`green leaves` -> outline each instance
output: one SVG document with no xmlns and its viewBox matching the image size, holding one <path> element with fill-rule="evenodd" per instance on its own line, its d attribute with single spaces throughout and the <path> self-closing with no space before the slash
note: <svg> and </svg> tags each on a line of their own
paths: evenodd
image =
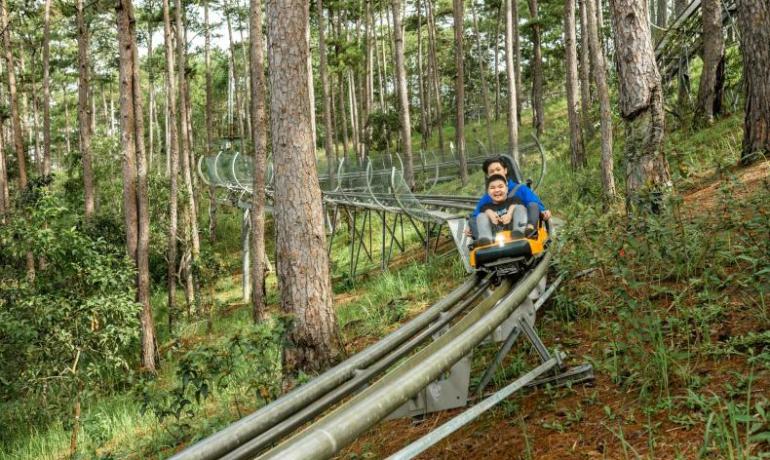
<svg viewBox="0 0 770 460">
<path fill-rule="evenodd" d="M 29 194 L 33 199 L 22 211 L 12 216 L 7 225 L 0 227 L 0 238 L 3 248 L 0 258 L 0 396 L 4 400 L 45 397 L 48 405 L 48 417 L 56 417 L 77 391 L 98 391 L 124 384 L 131 377 L 138 351 L 139 328 L 138 315 L 140 309 L 134 300 L 133 281 L 135 275 L 122 250 L 86 234 L 59 197 L 42 187 Z M 33 281 L 27 277 L 26 256 L 31 253 L 36 263 L 36 275 Z"/>
</svg>

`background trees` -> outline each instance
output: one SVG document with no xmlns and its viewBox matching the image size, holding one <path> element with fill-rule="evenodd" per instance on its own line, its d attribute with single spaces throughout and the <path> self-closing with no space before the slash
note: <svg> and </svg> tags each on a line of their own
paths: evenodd
<svg viewBox="0 0 770 460">
<path fill-rule="evenodd" d="M 370 158 L 378 166 L 403 156 L 406 182 L 419 189 L 418 149 L 461 164 L 483 154 L 509 153 L 519 159 L 527 175 L 538 168 L 528 153 L 529 132 L 538 133 L 548 155 L 549 167 L 565 173 L 564 182 L 541 190 L 550 200 L 569 190 L 584 203 L 603 201 L 611 218 L 625 207 L 631 215 L 658 211 L 671 182 L 686 181 L 696 153 L 674 145 L 686 136 L 705 136 L 736 113 L 744 117 L 744 132 L 730 132 L 719 165 L 733 160 L 730 135 L 741 142 L 742 163 L 758 161 L 770 150 L 769 17 L 765 3 L 741 1 L 735 15 L 725 14 L 723 1 L 706 0 L 694 19 L 696 33 L 667 69 L 654 63 L 653 46 L 688 2 L 620 0 L 609 2 L 574 1 L 452 0 L 335 0 L 303 2 L 140 0 L 115 3 L 0 0 L 0 222 L 1 320 L 18 328 L 46 314 L 45 323 L 29 335 L 13 332 L 13 343 L 37 369 L 46 358 L 31 344 L 58 322 L 96 349 L 86 365 L 85 350 L 56 403 L 70 414 L 77 401 L 89 399 L 73 382 L 85 382 L 82 371 L 107 353 L 130 375 L 115 379 L 115 385 L 133 386 L 134 370 L 157 368 L 160 357 L 177 363 L 177 351 L 202 333 L 201 322 L 240 314 L 241 303 L 218 295 L 242 270 L 225 271 L 236 258 L 232 240 L 244 219 L 230 203 L 250 204 L 251 268 L 250 326 L 280 344 L 285 327 L 292 347 L 286 365 L 297 370 L 319 368 L 333 362 L 339 350 L 329 271 L 340 270 L 328 256 L 318 173 L 333 172 L 336 158 L 362 168 Z M 263 190 L 270 160 L 275 168 L 274 216 L 260 192 L 248 200 L 206 187 L 195 168 L 219 153 L 252 158 L 253 190 Z M 78 351 L 56 338 L 51 365 L 70 370 Z M 479 169 L 472 164 L 459 173 L 463 194 L 476 194 Z M 26 370 L 14 379 L 12 398 L 33 394 L 19 379 L 27 377 Z M 279 289 L 265 273 L 271 258 L 278 260 Z M 737 16 L 741 49 L 732 29 L 723 25 Z M 0 381 L 14 378 L 8 367 L 0 364 Z M 293 323 L 275 319 L 278 303 Z M 5 348 L 9 365 L 25 367 Z M 118 331 L 107 331 L 103 324 L 114 319 Z M 114 345 L 111 352 L 97 343 L 104 338 Z M 626 168 L 622 176 L 616 189 L 615 169 Z M 57 271 L 76 280 L 67 287 Z M 625 132 L 613 131 L 613 121 L 623 123 Z M 70 257 L 94 257 L 92 265 Z M 266 70 L 271 70 L 270 91 L 266 89 Z M 669 148 L 672 167 L 668 168 L 664 149 Z M 63 312 L 53 311 L 56 302 L 64 302 Z M 85 310 L 86 318 L 65 317 Z M 322 118 L 315 132 L 314 115 Z"/>
</svg>

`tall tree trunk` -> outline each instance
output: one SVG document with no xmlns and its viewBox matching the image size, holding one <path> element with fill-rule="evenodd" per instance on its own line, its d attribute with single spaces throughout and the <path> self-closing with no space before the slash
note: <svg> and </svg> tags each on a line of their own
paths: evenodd
<svg viewBox="0 0 770 460">
<path fill-rule="evenodd" d="M 96 98 L 94 88 L 93 86 L 88 89 L 90 90 L 89 95 L 91 119 L 91 128 L 90 130 L 92 134 L 96 132 L 97 126 L 97 117 L 96 102 Z"/>
<path fill-rule="evenodd" d="M 486 58 L 483 46 L 482 48 L 481 37 L 475 7 L 471 3 L 471 8 L 473 24 L 479 59 L 479 77 L 481 82 L 482 98 L 484 109 L 484 113 L 486 125 L 488 149 L 493 149 L 492 118 L 488 90 L 486 67 Z"/>
<path fill-rule="evenodd" d="M 663 110 L 663 93 L 647 19 L 644 0 L 610 0 L 618 66 L 620 114 L 625 123 L 626 141 L 624 150 L 627 167 L 626 176 L 626 192 L 627 212 L 631 215 L 648 212 L 657 212 L 663 204 L 662 196 L 672 187 L 668 164 L 663 149 L 665 114 Z"/>
<path fill-rule="evenodd" d="M 213 138 L 213 88 L 210 53 L 211 45 L 211 36 L 209 16 L 209 0 L 204 0 L 204 55 L 205 77 L 205 107 L 206 155 L 211 157 L 214 153 Z M 209 237 L 212 242 L 216 241 L 217 237 L 217 209 L 216 190 L 213 184 L 208 187 L 209 201 Z"/>
<path fill-rule="evenodd" d="M 251 216 L 251 257 L 252 283 L 251 296 L 254 322 L 259 322 L 266 318 L 265 305 L 265 280 L 267 263 L 264 244 L 265 222 L 264 214 L 265 200 L 264 196 L 267 145 L 266 108 L 266 98 L 262 28 L 262 21 L 261 0 L 250 0 L 250 84 L 251 100 L 252 136 L 254 140 L 253 185 Z"/>
<path fill-rule="evenodd" d="M 225 16 L 227 25 L 229 49 L 230 64 L 232 68 L 234 84 L 233 93 L 235 101 L 235 106 L 234 111 L 237 118 L 237 124 L 238 134 L 241 139 L 244 139 L 245 135 L 244 128 L 245 130 L 244 123 L 242 116 L 240 98 L 238 87 L 239 87 L 239 80 L 235 57 L 235 47 L 233 39 L 230 8 L 226 6 L 225 11 Z"/>
<path fill-rule="evenodd" d="M 395 53 L 396 81 L 397 92 L 399 103 L 402 148 L 404 160 L 404 178 L 409 188 L 413 190 L 415 186 L 411 140 L 411 128 L 409 98 L 408 92 L 404 53 L 404 30 L 402 24 L 402 17 L 401 0 L 392 0 L 392 9 Z"/>
<path fill-rule="evenodd" d="M 376 44 L 374 41 L 374 27 L 372 19 L 371 6 L 371 0 L 366 0 L 364 13 L 365 15 L 365 78 L 366 82 L 364 92 L 362 118 L 362 129 L 361 136 L 363 145 L 362 162 L 369 156 L 370 136 L 369 119 L 369 115 L 373 110 L 374 86 L 374 61 L 373 51 Z"/>
<path fill-rule="evenodd" d="M 770 6 L 767 2 L 746 0 L 738 0 L 738 23 L 740 32 L 741 52 L 743 60 L 745 100 L 744 133 L 741 157 L 742 164 L 749 164 L 765 156 L 770 156 L 770 46 Z"/>
<path fill-rule="evenodd" d="M 421 149 L 427 150 L 430 133 L 429 123 L 430 111 L 427 104 L 424 78 L 422 32 L 422 15 L 421 0 L 417 0 L 416 4 L 417 16 L 417 68 L 420 108 L 421 138 Z"/>
<path fill-rule="evenodd" d="M 600 105 L 601 156 L 602 188 L 605 205 L 610 204 L 616 198 L 616 190 L 614 180 L 613 147 L 612 126 L 610 102 L 604 51 L 599 38 L 595 12 L 596 4 L 591 0 L 585 0 L 586 7 L 588 32 L 590 47 L 590 52 L 592 59 L 591 66 L 593 73 Z"/>
<path fill-rule="evenodd" d="M 141 87 L 139 77 L 139 63 L 135 32 L 135 19 L 131 0 L 119 0 L 116 6 L 118 30 L 119 59 L 121 98 L 121 119 L 124 173 L 124 208 L 126 215 L 127 241 L 129 253 L 137 267 L 137 301 L 142 307 L 140 318 L 142 334 L 142 366 L 146 371 L 155 372 L 157 347 L 150 298 L 149 257 L 149 219 L 146 158 L 144 149 L 143 120 L 141 101 Z"/>
<path fill-rule="evenodd" d="M 532 63 L 532 93 L 533 127 L 539 137 L 544 133 L 545 122 L 544 109 L 544 81 L 541 42 L 542 27 L 538 13 L 538 0 L 528 0 L 529 9 L 532 34 L 533 52 Z"/>
<path fill-rule="evenodd" d="M 155 118 L 155 94 L 154 83 L 155 81 L 154 68 L 152 64 L 153 48 L 154 20 L 150 18 L 147 22 L 147 59 L 148 63 L 147 67 L 148 77 L 148 91 L 149 95 L 148 122 L 148 169 L 152 171 L 155 158 L 155 135 L 153 123 Z M 150 1 L 147 6 L 151 8 L 155 8 Z"/>
<path fill-rule="evenodd" d="M 30 133 L 31 138 L 34 142 L 35 161 L 39 175 L 44 176 L 44 154 L 41 142 L 41 132 L 42 132 L 39 113 L 41 103 L 33 77 L 30 83 L 32 122 L 32 129 Z M 33 67 L 36 67 L 35 62 L 33 58 Z"/>
<path fill-rule="evenodd" d="M 385 81 L 387 78 L 385 66 L 385 60 L 384 45 L 382 44 L 382 40 L 378 40 L 375 36 L 375 52 L 377 64 L 378 87 L 379 111 L 386 111 L 385 100 Z"/>
<path fill-rule="evenodd" d="M 512 18 L 513 34 L 513 52 L 515 79 L 516 95 L 516 119 L 517 127 L 521 125 L 521 118 L 523 103 L 525 95 L 522 89 L 522 82 L 521 61 L 522 63 L 519 28 L 518 0 L 513 0 L 510 14 Z"/>
<path fill-rule="evenodd" d="M 338 108 L 341 118 L 340 123 L 343 142 L 343 150 L 342 155 L 346 160 L 350 148 L 349 144 L 350 140 L 349 137 L 347 113 L 346 109 L 344 84 L 342 75 L 338 73 L 337 78 L 337 86 Z"/>
<path fill-rule="evenodd" d="M 43 83 L 42 81 L 43 91 L 42 99 L 43 107 L 43 136 L 44 140 L 43 144 L 43 175 L 47 176 L 51 174 L 51 125 L 50 102 L 51 97 L 50 86 L 50 18 L 51 0 L 45 0 L 44 5 L 43 55 Z"/>
<path fill-rule="evenodd" d="M 720 71 L 724 74 L 724 62 L 725 56 L 724 39 L 722 33 L 722 0 L 703 0 L 701 6 L 703 53 L 703 68 L 699 87 L 698 96 L 694 117 L 695 126 L 707 126 L 713 123 L 715 116 L 719 115 L 714 108 L 721 108 L 722 87 L 724 82 L 723 76 L 718 75 Z"/>
<path fill-rule="evenodd" d="M 514 27 L 513 16 L 513 2 L 516 0 L 505 0 L 506 31 L 505 40 L 506 68 L 508 80 L 508 136 L 509 144 L 508 153 L 513 157 L 517 164 L 519 163 L 518 140 L 517 92 L 516 77 L 513 60 L 514 49 L 513 44 Z"/>
<path fill-rule="evenodd" d="M 169 0 L 163 0 L 163 11 L 166 71 L 167 76 L 165 84 L 166 88 L 167 148 L 169 179 L 169 215 L 167 253 L 167 263 L 168 325 L 169 331 L 173 331 L 177 310 L 176 304 L 178 233 L 178 186 L 179 164 L 179 142 L 177 129 L 178 123 L 173 39 L 171 23 Z"/>
<path fill-rule="evenodd" d="M 690 85 L 689 62 L 688 57 L 682 54 L 679 59 L 677 74 L 678 74 L 678 85 L 677 108 L 677 112 L 681 119 L 689 108 L 690 102 Z M 685 10 L 688 4 L 688 0 L 675 0 L 675 8 L 677 17 Z"/>
<path fill-rule="evenodd" d="M 667 27 L 668 19 L 668 0 L 657 0 L 657 20 L 656 22 L 658 27 L 663 28 Z"/>
<path fill-rule="evenodd" d="M 355 78 L 352 70 L 348 69 L 348 96 L 352 130 L 352 139 L 355 153 L 358 157 L 360 145 L 359 132 L 359 127 L 358 123 L 359 117 L 357 110 L 356 91 Z"/>
<path fill-rule="evenodd" d="M 500 116 L 500 96 L 501 90 L 500 90 L 499 65 L 499 42 L 500 30 L 502 19 L 503 3 L 502 1 L 498 11 L 496 25 L 494 36 L 494 67 L 495 89 L 495 121 L 499 120 Z"/>
<path fill-rule="evenodd" d="M 578 96 L 578 81 L 575 15 L 575 0 L 565 0 L 564 19 L 564 32 L 566 63 L 566 82 L 567 108 L 570 131 L 570 140 L 571 164 L 573 171 L 586 166 L 586 160 L 582 135 L 580 117 L 577 100 Z"/>
<path fill-rule="evenodd" d="M 5 216 L 11 206 L 9 192 L 7 170 L 5 158 L 5 145 L 3 119 L 0 119 L 0 224 L 5 224 Z"/>
<path fill-rule="evenodd" d="M 89 32 L 85 21 L 84 0 L 77 0 L 78 53 L 78 67 L 79 71 L 78 90 L 78 113 L 79 135 L 79 146 L 83 168 L 83 175 L 85 199 L 85 216 L 88 221 L 93 217 L 95 210 L 95 182 L 92 163 L 91 142 L 91 107 L 89 103 L 90 83 L 89 40 Z"/>
<path fill-rule="evenodd" d="M 185 214 L 186 239 L 190 245 L 191 256 L 186 270 L 188 293 L 192 290 L 192 296 L 196 310 L 199 306 L 197 279 L 198 262 L 200 251 L 200 241 L 198 227 L 197 208 L 192 176 L 193 160 L 193 154 L 191 148 L 191 140 L 190 117 L 188 100 L 189 96 L 189 89 L 186 82 L 185 68 L 186 64 L 186 51 L 185 26 L 182 15 L 184 11 L 181 0 L 175 0 L 175 29 L 176 35 L 178 95 L 179 137 L 179 149 L 180 163 L 187 195 L 187 208 Z M 241 139 L 245 138 L 241 134 Z"/>
<path fill-rule="evenodd" d="M 332 294 L 325 240 L 322 200 L 315 165 L 315 151 L 310 115 L 311 110 L 307 74 L 307 58 L 309 51 L 305 37 L 308 26 L 308 3 L 301 0 L 283 0 L 280 4 L 274 3 L 267 8 L 270 95 L 271 93 L 271 128 L 275 170 L 275 201 L 277 205 L 274 211 L 278 260 L 277 269 L 282 308 L 295 318 L 288 336 L 290 347 L 284 354 L 285 368 L 290 372 L 296 369 L 321 369 L 331 363 L 338 354 L 339 346 L 337 324 L 332 305 Z"/>
<path fill-rule="evenodd" d="M 585 2 L 590 0 L 577 0 L 580 17 L 580 64 L 579 68 L 581 101 L 581 115 L 583 126 L 583 131 L 584 137 L 591 137 L 593 134 L 593 125 L 591 119 L 591 110 L 592 100 L 591 95 L 590 62 L 589 54 L 590 44 L 587 22 L 587 15 Z"/>
<path fill-rule="evenodd" d="M 317 16 L 318 26 L 319 70 L 322 86 L 323 109 L 324 129 L 325 130 L 324 139 L 325 153 L 327 161 L 327 173 L 329 177 L 330 185 L 334 183 L 334 170 L 336 166 L 336 160 L 334 152 L 334 133 L 332 125 L 332 117 L 330 87 L 327 65 L 323 3 L 323 0 L 316 0 Z"/>
<path fill-rule="evenodd" d="M 445 146 L 443 134 L 443 113 L 440 89 L 441 72 L 438 66 L 436 37 L 435 26 L 435 19 L 433 13 L 433 9 L 432 0 L 426 0 L 427 21 L 429 42 L 429 63 L 431 68 L 432 82 L 432 86 L 435 98 L 436 112 L 436 119 L 435 123 L 438 128 L 438 135 L 439 149 L 443 157 L 445 150 Z"/>
<path fill-rule="evenodd" d="M 465 148 L 464 123 L 464 49 L 463 44 L 464 22 L 464 0 L 453 0 L 454 25 L 455 45 L 455 70 L 456 68 L 455 83 L 456 121 L 455 140 L 459 163 L 461 184 L 466 186 L 468 179 L 468 175 Z"/>
<path fill-rule="evenodd" d="M 240 14 L 236 15 L 236 16 L 241 43 L 241 52 L 244 69 L 244 86 L 243 91 L 246 95 L 250 93 L 250 77 L 249 73 L 246 69 L 249 64 L 249 52 L 246 48 L 246 42 L 244 36 L 244 30 L 245 28 Z M 248 135 L 251 136 L 252 130 L 252 125 L 250 111 L 250 103 L 248 97 L 244 97 L 242 101 L 243 106 L 242 111 L 246 126 Z M 255 140 L 251 139 L 252 143 Z"/>
<path fill-rule="evenodd" d="M 27 180 L 26 160 L 20 115 L 19 111 L 14 61 L 13 57 L 9 17 L 6 4 L 6 0 L 0 0 L 0 16 L 1 21 L 0 25 L 4 43 L 8 90 L 9 88 L 9 99 L 14 147 L 17 159 L 17 167 L 19 175 L 19 190 L 22 191 L 27 188 Z"/>
<path fill-rule="evenodd" d="M 62 85 L 62 93 L 61 98 L 63 102 L 64 108 L 65 135 L 65 145 L 66 149 L 65 153 L 68 157 L 71 153 L 71 137 L 72 129 L 70 115 L 69 104 L 69 100 L 67 96 L 66 85 L 64 82 Z"/>
</svg>

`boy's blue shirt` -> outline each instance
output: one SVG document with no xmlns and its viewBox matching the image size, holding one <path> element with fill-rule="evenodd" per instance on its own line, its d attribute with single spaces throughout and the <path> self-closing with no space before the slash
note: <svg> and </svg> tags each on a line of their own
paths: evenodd
<svg viewBox="0 0 770 460">
<path fill-rule="evenodd" d="M 513 196 L 517 197 L 525 206 L 533 202 L 537 203 L 541 212 L 547 210 L 537 195 L 527 186 L 523 184 L 520 185 L 515 182 L 511 179 L 508 179 L 508 187 L 509 191 L 518 185 L 518 188 Z M 485 193 L 477 203 L 476 207 L 473 212 L 472 217 L 476 217 L 481 211 L 482 207 L 493 202 L 489 194 Z"/>
</svg>

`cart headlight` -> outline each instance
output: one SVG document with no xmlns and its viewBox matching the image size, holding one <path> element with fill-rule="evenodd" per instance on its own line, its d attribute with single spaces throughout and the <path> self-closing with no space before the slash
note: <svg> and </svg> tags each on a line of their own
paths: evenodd
<svg viewBox="0 0 770 460">
<path fill-rule="evenodd" d="M 497 243 L 499 247 L 503 247 L 504 245 L 504 236 L 502 233 L 498 233 L 495 238 L 495 242 Z"/>
</svg>

